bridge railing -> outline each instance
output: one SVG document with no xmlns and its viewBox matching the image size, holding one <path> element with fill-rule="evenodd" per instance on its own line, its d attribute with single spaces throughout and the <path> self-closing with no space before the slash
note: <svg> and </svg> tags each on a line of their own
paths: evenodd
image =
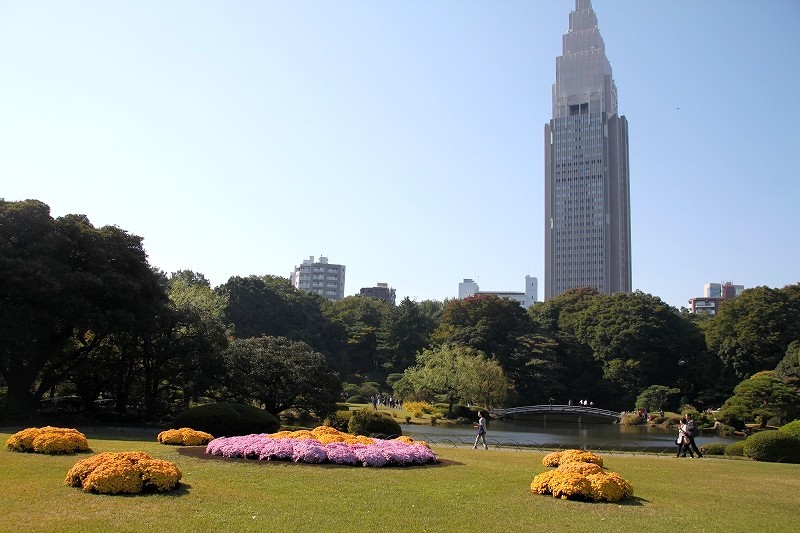
<svg viewBox="0 0 800 533">
<path fill-rule="evenodd" d="M 521 414 L 542 413 L 546 414 L 553 413 L 566 413 L 604 417 L 614 419 L 620 419 L 622 414 L 618 412 L 610 410 L 578 405 L 552 405 L 546 404 L 542 405 L 523 406 L 503 409 L 492 409 L 491 414 L 496 417 L 503 417 L 516 414 Z"/>
</svg>

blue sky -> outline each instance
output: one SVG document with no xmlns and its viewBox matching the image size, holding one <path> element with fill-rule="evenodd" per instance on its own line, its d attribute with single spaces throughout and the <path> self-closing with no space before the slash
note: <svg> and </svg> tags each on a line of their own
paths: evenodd
<svg viewBox="0 0 800 533">
<path fill-rule="evenodd" d="M 483 290 L 523 290 L 525 274 L 538 276 L 542 300 L 544 271 L 543 128 L 551 116 L 551 85 L 574 0 L 476 1 L 124 1 L 0 1 L 0 196 L 7 200 L 38 199 L 50 205 L 53 216 L 82 212 L 97 226 L 114 224 L 143 237 L 151 264 L 169 273 L 182 268 L 202 272 L 217 286 L 233 275 L 270 274 L 285 276 L 306 257 L 322 255 L 347 266 L 346 295 L 383 281 L 416 300 L 454 298 L 462 278 L 475 278 Z M 620 110 L 630 125 L 633 286 L 680 308 L 709 281 L 777 287 L 800 282 L 800 166 L 800 107 L 797 103 L 800 4 L 794 0 L 748 1 L 687 1 L 597 0 L 593 2 L 618 89 Z"/>
</svg>

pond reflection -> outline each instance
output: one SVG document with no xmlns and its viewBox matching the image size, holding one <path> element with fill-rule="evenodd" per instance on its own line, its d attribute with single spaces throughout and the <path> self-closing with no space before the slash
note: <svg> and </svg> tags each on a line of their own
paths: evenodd
<svg viewBox="0 0 800 533">
<path fill-rule="evenodd" d="M 610 423 L 584 423 L 564 421 L 551 422 L 528 420 L 494 420 L 488 423 L 487 440 L 491 445 L 552 448 L 578 448 L 592 450 L 631 450 L 654 451 L 675 451 L 676 430 L 644 426 L 632 426 Z M 426 440 L 434 444 L 473 444 L 475 437 L 475 430 L 469 425 L 429 425 L 401 424 L 403 434 L 419 440 Z M 695 439 L 698 446 L 710 442 L 720 442 L 729 443 L 740 439 L 733 437 L 720 437 L 712 430 L 707 430 Z"/>
</svg>

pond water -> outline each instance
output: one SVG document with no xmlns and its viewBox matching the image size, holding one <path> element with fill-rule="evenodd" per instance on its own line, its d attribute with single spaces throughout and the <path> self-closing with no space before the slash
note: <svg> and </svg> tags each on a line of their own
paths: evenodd
<svg viewBox="0 0 800 533">
<path fill-rule="evenodd" d="M 676 430 L 639 426 L 632 426 L 610 423 L 584 423 L 564 421 L 554 422 L 518 420 L 509 421 L 493 420 L 488 423 L 486 439 L 490 445 L 551 448 L 577 448 L 600 451 L 607 450 L 675 452 Z M 401 424 L 404 434 L 418 440 L 425 440 L 433 444 L 472 444 L 475 439 L 475 431 L 471 425 L 443 425 L 431 426 L 407 424 Z M 730 443 L 740 439 L 734 437 L 720 437 L 712 430 L 706 430 L 694 440 L 698 447 L 705 443 L 716 442 Z"/>
</svg>

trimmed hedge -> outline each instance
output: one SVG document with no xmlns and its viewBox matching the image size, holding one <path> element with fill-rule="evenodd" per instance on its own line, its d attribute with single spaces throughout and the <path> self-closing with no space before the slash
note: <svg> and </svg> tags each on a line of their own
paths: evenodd
<svg viewBox="0 0 800 533">
<path fill-rule="evenodd" d="M 725 450 L 728 445 L 724 443 L 719 443 L 713 442 L 704 444 L 699 447 L 700 450 L 703 455 L 724 455 Z"/>
<path fill-rule="evenodd" d="M 365 435 L 370 436 L 374 435 L 397 436 L 402 435 L 402 430 L 398 422 L 388 415 L 368 409 L 359 410 L 351 412 L 351 417 L 348 423 L 347 431 L 352 434 L 357 435 Z"/>
<path fill-rule="evenodd" d="M 741 440 L 730 444 L 725 447 L 724 452 L 724 456 L 735 457 L 744 457 L 744 445 L 745 441 Z"/>
<path fill-rule="evenodd" d="M 347 432 L 349 423 L 352 416 L 352 411 L 348 410 L 338 410 L 333 414 L 329 415 L 324 421 L 324 425 L 332 427 L 342 432 Z"/>
<path fill-rule="evenodd" d="M 367 404 L 371 402 L 366 398 L 360 395 L 355 395 L 347 398 L 346 401 L 347 403 L 356 404 Z"/>
<path fill-rule="evenodd" d="M 744 442 L 743 449 L 744 455 L 757 461 L 772 462 L 800 463 L 800 440 L 787 432 L 768 430 L 756 433 L 747 438 Z"/>
<path fill-rule="evenodd" d="M 789 434 L 799 439 L 800 439 L 800 420 L 796 420 L 787 424 L 786 424 L 779 428 L 779 431 Z"/>
<path fill-rule="evenodd" d="M 219 403 L 217 404 L 209 404 L 191 408 L 177 415 L 173 423 L 173 427 L 178 428 L 187 427 L 209 433 L 215 436 L 237 436 L 258 433 L 273 433 L 279 429 L 280 423 L 276 417 L 268 412 L 249 405 L 230 403 Z"/>
</svg>

